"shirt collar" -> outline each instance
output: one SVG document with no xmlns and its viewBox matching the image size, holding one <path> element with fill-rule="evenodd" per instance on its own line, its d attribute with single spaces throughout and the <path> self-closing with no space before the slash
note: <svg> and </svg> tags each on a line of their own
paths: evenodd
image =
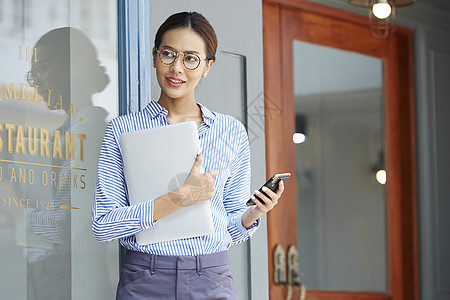
<svg viewBox="0 0 450 300">
<path fill-rule="evenodd" d="M 202 109 L 202 114 L 203 120 L 206 125 L 211 126 L 214 121 L 216 117 L 216 114 L 212 111 L 207 108 L 201 104 L 199 103 L 196 104 L 200 107 L 201 111 Z"/>
<path fill-rule="evenodd" d="M 145 108 L 145 109 L 150 116 L 151 118 L 155 118 L 158 115 L 162 115 L 167 116 L 168 112 L 166 109 L 157 102 L 152 100 Z M 201 108 L 203 120 L 204 121 L 206 125 L 211 126 L 213 122 L 216 117 L 215 113 L 199 103 L 196 104 Z"/>
<path fill-rule="evenodd" d="M 152 100 L 148 105 L 144 108 L 153 120 L 157 115 L 162 115 L 167 116 L 168 112 L 166 109 L 157 102 Z"/>
</svg>

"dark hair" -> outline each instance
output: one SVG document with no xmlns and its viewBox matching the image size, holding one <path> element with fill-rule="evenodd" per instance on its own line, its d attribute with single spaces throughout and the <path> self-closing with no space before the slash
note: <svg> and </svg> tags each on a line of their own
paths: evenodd
<svg viewBox="0 0 450 300">
<path fill-rule="evenodd" d="M 209 22 L 202 14 L 195 12 L 181 12 L 172 15 L 168 17 L 164 23 L 160 26 L 156 34 L 154 43 L 156 50 L 160 46 L 163 36 L 166 32 L 172 29 L 183 28 L 191 28 L 201 36 L 204 41 L 206 45 L 206 58 L 211 60 L 215 60 L 215 55 L 217 48 L 217 43 L 218 45 L 216 34 L 213 28 Z"/>
</svg>

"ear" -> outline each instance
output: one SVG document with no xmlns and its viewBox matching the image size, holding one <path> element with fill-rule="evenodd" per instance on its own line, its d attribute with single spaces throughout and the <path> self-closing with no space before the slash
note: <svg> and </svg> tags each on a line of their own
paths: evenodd
<svg viewBox="0 0 450 300">
<path fill-rule="evenodd" d="M 157 54 L 155 46 L 152 51 L 153 59 L 153 66 L 155 69 L 156 63 L 156 58 Z"/>
<path fill-rule="evenodd" d="M 214 62 L 214 60 L 209 60 L 206 66 L 202 75 L 202 77 L 205 77 L 203 78 L 207 77 L 208 73 L 212 67 Z"/>
</svg>

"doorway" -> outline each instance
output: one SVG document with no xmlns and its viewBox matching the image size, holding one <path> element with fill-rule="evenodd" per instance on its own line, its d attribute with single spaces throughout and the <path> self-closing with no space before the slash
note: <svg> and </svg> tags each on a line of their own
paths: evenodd
<svg viewBox="0 0 450 300">
<path fill-rule="evenodd" d="M 288 170 L 294 175 L 286 185 L 286 190 L 278 208 L 268 215 L 269 282 L 271 299 L 286 298 L 287 287 L 274 282 L 273 252 L 278 243 L 286 249 L 292 244 L 300 248 L 299 266 L 308 290 L 306 299 L 418 299 L 417 276 L 417 239 L 414 110 L 412 70 L 411 30 L 398 27 L 394 35 L 385 41 L 371 37 L 366 18 L 304 1 L 281 1 L 263 1 L 266 132 L 267 174 Z M 327 73 L 320 86 L 332 83 L 338 89 L 323 97 L 305 96 L 307 85 L 299 87 L 297 75 L 303 73 L 310 80 L 315 66 L 319 68 L 319 61 L 296 54 L 296 49 L 308 49 L 316 54 L 324 52 L 324 56 L 315 59 L 322 61 L 338 53 L 349 56 L 352 66 L 358 64 L 380 72 L 365 85 L 364 93 L 357 96 L 339 88 L 351 72 L 351 67 L 339 66 L 340 74 Z M 352 157 L 345 148 L 333 148 L 327 160 L 320 156 L 326 152 L 312 149 L 300 151 L 291 138 L 299 124 L 307 124 L 310 119 L 309 142 L 324 147 L 324 129 L 329 127 L 327 143 L 350 143 L 351 139 L 338 139 L 339 130 L 357 129 L 352 134 L 364 138 L 357 140 L 360 149 L 358 158 Z M 382 164 L 388 174 L 386 186 L 380 187 L 374 182 L 364 182 L 355 171 L 357 167 L 347 169 L 348 174 L 335 169 L 351 164 L 360 166 L 365 159 L 367 163 L 367 175 Z M 367 126 L 370 117 L 365 118 L 361 112 L 353 112 L 353 123 L 349 121 L 349 108 L 363 108 L 371 115 L 375 109 L 376 125 Z M 299 161 L 306 163 L 309 152 L 315 154 L 321 172 L 299 167 Z M 316 176 L 314 189 L 305 189 L 313 172 Z M 324 110 L 338 112 L 340 117 L 324 114 Z M 343 188 L 340 196 L 336 194 L 336 183 Z M 300 60 L 300 72 L 294 68 L 295 60 Z M 377 283 L 363 284 L 370 281 L 370 276 L 377 277 Z M 292 299 L 298 299 L 299 290 L 295 287 Z M 278 108 L 279 114 L 270 114 L 274 107 Z M 376 251 L 377 255 L 374 259 L 368 250 Z M 345 198 L 346 193 L 352 193 L 353 199 Z M 323 195 L 310 196 L 313 190 Z M 361 148 L 361 140 L 365 140 L 366 148 Z M 345 156 L 345 160 L 337 155 L 339 151 Z M 367 189 L 372 189 L 371 196 L 367 196 Z M 340 204 L 336 199 L 347 199 Z M 312 89 L 314 81 L 307 86 Z M 350 192 L 351 187 L 359 187 Z M 368 101 L 372 98 L 380 101 Z M 377 239 L 370 239 L 375 234 Z"/>
</svg>

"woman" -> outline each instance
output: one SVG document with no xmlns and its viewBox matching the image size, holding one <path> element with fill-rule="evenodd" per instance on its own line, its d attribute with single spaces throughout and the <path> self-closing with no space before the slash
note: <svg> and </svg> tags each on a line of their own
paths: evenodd
<svg viewBox="0 0 450 300">
<path fill-rule="evenodd" d="M 116 299 L 237 299 L 232 277 L 227 252 L 230 246 L 247 240 L 258 227 L 260 217 L 275 206 L 284 189 L 283 183 L 275 193 L 267 189 L 268 198 L 259 192 L 257 194 L 264 203 L 255 200 L 256 205 L 248 208 L 245 204 L 249 197 L 250 171 L 250 157 L 248 139 L 244 126 L 233 117 L 210 111 L 195 100 L 194 91 L 202 77 L 206 77 L 213 66 L 217 45 L 216 33 L 210 24 L 201 14 L 184 12 L 172 15 L 161 25 L 156 34 L 153 52 L 153 62 L 161 92 L 158 102 L 153 101 L 140 112 L 114 119 L 107 127 L 99 159 L 97 188 L 93 214 L 93 229 L 98 241 L 110 241 L 118 238 L 127 251 L 122 265 Z M 128 206 L 118 136 L 124 132 L 168 125 L 186 121 L 196 121 L 198 128 L 201 150 L 184 184 L 176 191 L 136 205 Z M 210 200 L 215 231 L 210 235 L 146 245 L 137 245 L 134 235 L 139 232 L 154 227 L 156 221 L 184 206 Z M 190 191 L 191 184 L 198 187 L 200 182 L 202 192 L 192 197 Z M 206 173 L 199 172 L 204 167 Z"/>
</svg>

